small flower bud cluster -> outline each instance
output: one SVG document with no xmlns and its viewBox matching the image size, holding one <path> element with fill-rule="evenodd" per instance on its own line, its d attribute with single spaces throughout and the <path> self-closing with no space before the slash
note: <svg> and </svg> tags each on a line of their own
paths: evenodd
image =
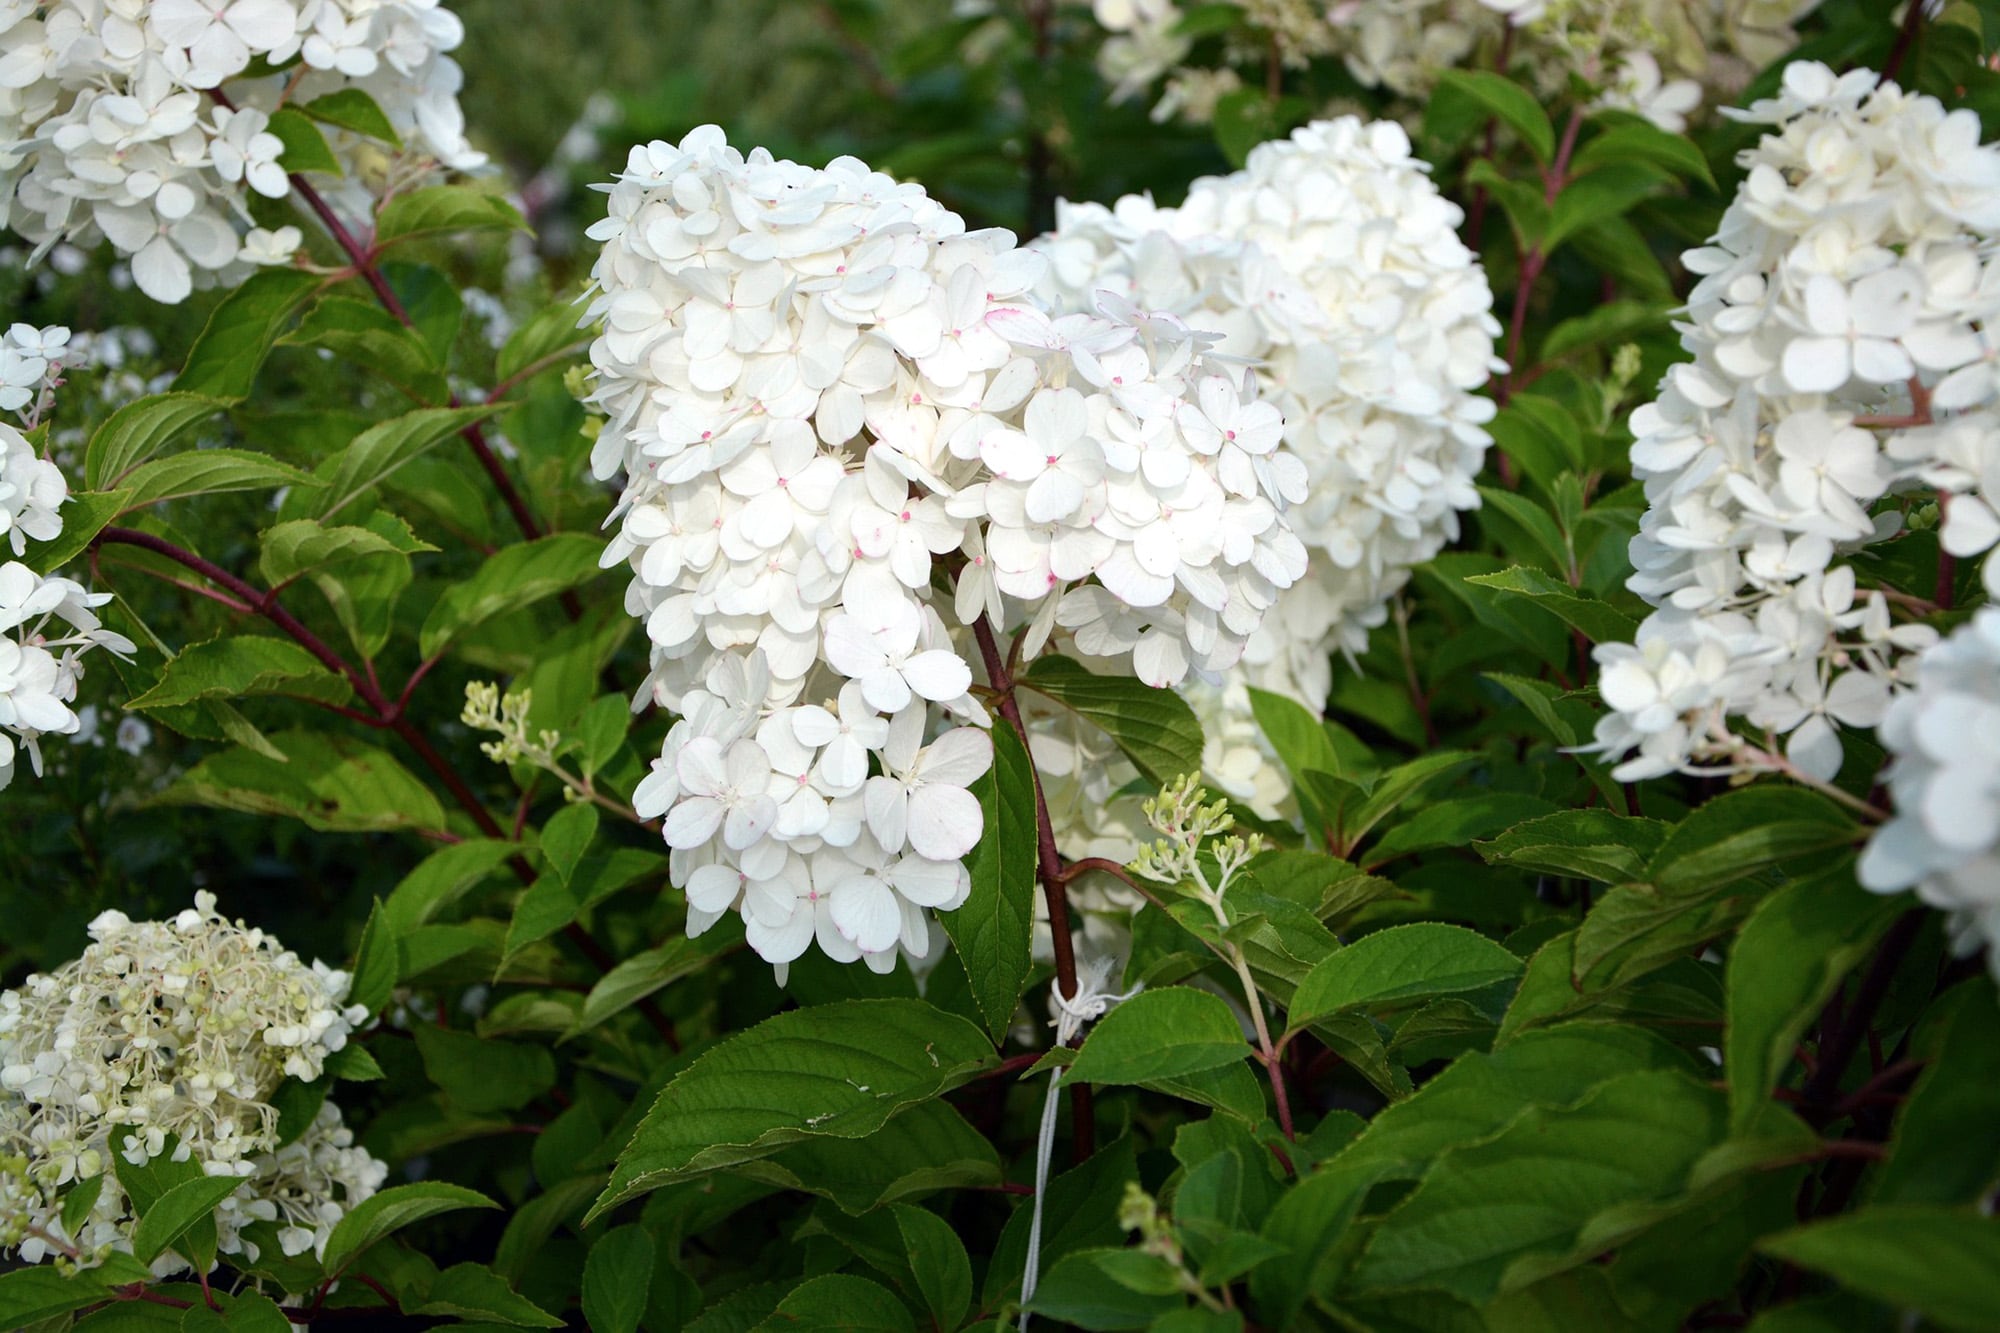
<svg viewBox="0 0 2000 1333">
<path fill-rule="evenodd" d="M 733 149 L 708 126 L 681 141 L 635 148 L 593 236 L 606 244 L 596 267 L 597 474 L 627 476 L 605 562 L 632 568 L 627 608 L 646 621 L 654 668 L 641 695 L 681 714 L 634 807 L 663 821 L 695 931 L 736 910 L 761 956 L 784 965 L 816 940 L 828 955 L 885 969 L 927 947 L 927 909 L 956 907 L 970 887 L 961 860 L 981 836 L 982 814 L 968 787 L 990 764 L 986 711 L 973 695 L 971 627 L 997 633 L 1026 622 L 1031 654 L 1060 627 L 1080 652 L 1126 665 L 1154 686 L 1227 669 L 1306 558 L 1281 509 L 1304 496 L 1305 471 L 1280 448 L 1281 420 L 1243 378 L 1224 372 L 1185 323 L 1115 302 L 1096 314 L 1051 312 L 1031 294 L 1044 264 L 1002 231 L 974 232 L 921 191 L 845 158 L 820 170 Z"/>
<path fill-rule="evenodd" d="M 330 1104 L 297 1141 L 280 1147 L 273 1094 L 284 1077 L 315 1081 L 367 1011 L 343 1004 L 350 978 L 319 963 L 307 965 L 264 932 L 222 919 L 209 892 L 171 921 L 137 922 L 109 910 L 90 923 L 91 944 L 77 960 L 0 994 L 0 1241 L 32 1263 L 53 1254 L 78 1263 L 98 1262 L 111 1249 L 129 1249 L 134 1216 L 113 1168 L 113 1154 L 137 1167 L 164 1153 L 176 1161 L 196 1161 L 207 1175 L 238 1175 L 245 1183 L 216 1213 L 222 1253 L 244 1252 L 243 1229 L 258 1221 L 280 1222 L 279 1243 L 291 1255 L 323 1243 L 342 1213 L 378 1188 L 386 1170 L 354 1143 Z M 85 1224 L 72 1230 L 62 1225 L 63 1195 L 78 1182 L 102 1177 L 101 1193 Z"/>
<path fill-rule="evenodd" d="M 1163 788 L 1159 795 L 1144 802 L 1144 814 L 1159 838 L 1139 850 L 1129 863 L 1133 875 L 1171 886 L 1186 886 L 1202 901 L 1216 907 L 1239 871 L 1265 848 L 1260 833 L 1232 834 L 1236 822 L 1226 799 L 1204 804 L 1208 794 L 1195 775 L 1186 775 Z M 1204 852 L 1213 863 L 1215 872 L 1212 880 L 1203 862 Z"/>
<path fill-rule="evenodd" d="M 1655 606 L 1632 643 L 1598 647 L 1599 691 L 1612 712 L 1599 723 L 1594 748 L 1620 761 L 1613 776 L 1628 781 L 1673 772 L 1752 772 L 1787 766 L 1813 780 L 1831 779 L 1843 763 L 1842 728 L 1874 728 L 1904 686 L 1909 655 L 1936 642 L 1923 600 L 1865 585 L 1855 553 L 1903 538 L 1905 511 L 1938 496 L 1944 552 L 1963 558 L 1994 551 L 2000 530 L 2000 366 L 1991 323 L 2000 313 L 2000 147 L 1981 145 L 1979 119 L 1856 70 L 1840 77 L 1815 62 L 1788 67 L 1779 94 L 1741 116 L 1773 128 L 1742 160 L 1749 173 L 1710 244 L 1683 257 L 1701 279 L 1690 298 L 1682 345 L 1693 358 L 1669 371 L 1657 400 L 1634 413 L 1632 462 L 1650 503 L 1631 546 L 1631 588 Z M 1787 739 L 1783 759 L 1731 729 L 1732 721 Z M 2000 593 L 2000 555 L 1984 563 L 1988 593 Z"/>
<path fill-rule="evenodd" d="M 1987 946 L 1989 967 L 2000 977 L 2000 912 L 2000 608 L 1989 606 L 1917 659 L 1909 671 L 1910 687 L 1889 705 L 1877 735 L 1893 757 L 1885 778 L 1898 814 L 1875 832 L 1858 865 L 1859 882 L 1878 893 L 1913 889 L 1924 902 L 1952 913 L 1953 934 L 1962 954 Z"/>
<path fill-rule="evenodd" d="M 178 304 L 196 284 L 237 281 L 252 265 L 288 262 L 302 239 L 297 227 L 268 231 L 249 226 L 249 193 L 279 198 L 289 190 L 281 139 L 269 129 L 272 112 L 348 89 L 368 93 L 418 152 L 452 168 L 470 168 L 484 160 L 466 144 L 456 96 L 463 76 L 448 54 L 463 39 L 459 20 L 432 0 L 10 0 L 0 8 L 0 220 L 45 250 L 64 239 L 86 244 L 100 234 L 130 260 L 136 285 L 155 300 Z M 349 183 L 370 175 L 361 156 L 367 140 L 329 125 L 323 128 Z"/>
<path fill-rule="evenodd" d="M 1111 205 L 1061 204 L 1056 232 L 1035 242 L 1052 260 L 1045 286 L 1061 303 L 1081 308 L 1106 290 L 1144 306 L 1169 310 L 1198 329 L 1220 335 L 1219 352 L 1258 362 L 1268 393 L 1283 413 L 1285 442 L 1307 469 L 1309 498 L 1287 517 L 1310 551 L 1311 566 L 1249 642 L 1241 675 L 1318 710 L 1331 690 L 1330 653 L 1358 653 L 1413 567 L 1433 556 L 1458 534 L 1458 513 L 1473 508 L 1493 403 L 1475 393 L 1496 367 L 1491 293 L 1482 268 L 1456 235 L 1461 211 L 1439 194 L 1399 125 L 1345 118 L 1302 127 L 1288 139 L 1258 146 L 1240 173 L 1197 181 L 1181 208 L 1160 208 L 1135 195 Z M 1224 695 L 1248 718 L 1245 692 Z"/>
</svg>

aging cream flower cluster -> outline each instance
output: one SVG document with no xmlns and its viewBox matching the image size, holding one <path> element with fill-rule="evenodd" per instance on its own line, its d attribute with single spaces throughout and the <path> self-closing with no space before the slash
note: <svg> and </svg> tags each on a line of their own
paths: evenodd
<svg viewBox="0 0 2000 1333">
<path fill-rule="evenodd" d="M 345 1211 L 373 1194 L 387 1176 L 385 1166 L 356 1145 L 331 1103 L 293 1142 L 281 1144 L 273 1095 L 285 1077 L 316 1081 L 367 1011 L 345 1004 L 348 974 L 304 962 L 265 932 L 223 919 L 211 893 L 199 892 L 193 906 L 170 921 L 134 922 L 119 911 L 105 911 L 90 924 L 91 945 L 72 963 L 0 994 L 0 1243 L 31 1263 L 52 1257 L 87 1265 L 130 1245 L 135 1216 L 112 1159 L 140 1167 L 162 1154 L 244 1182 L 215 1213 L 221 1253 L 255 1255 L 244 1229 L 269 1221 L 287 1255 L 322 1246 Z M 63 1224 L 67 1192 L 93 1179 L 100 1182 L 95 1201 L 79 1226 Z M 159 1262 L 162 1273 L 181 1265 L 169 1254 Z"/>
</svg>

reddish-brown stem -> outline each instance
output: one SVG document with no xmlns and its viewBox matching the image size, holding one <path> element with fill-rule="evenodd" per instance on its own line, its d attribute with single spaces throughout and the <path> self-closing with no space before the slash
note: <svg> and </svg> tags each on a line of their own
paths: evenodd
<svg viewBox="0 0 2000 1333">
<path fill-rule="evenodd" d="M 1030 762 L 1029 769 L 1035 801 L 1038 873 L 1048 911 L 1059 995 L 1073 1000 L 1080 994 L 1062 859 L 1055 843 L 1054 829 L 1038 774 Z M 995 707 L 1013 729 L 1025 750 L 1030 748 L 1029 736 L 1016 701 L 1014 680 L 989 623 L 982 615 L 972 627 L 995 697 Z M 1075 1157 L 1080 1163 L 1094 1152 L 1094 1111 L 1089 1084 L 1076 1083 L 1071 1086 Z"/>
<path fill-rule="evenodd" d="M 1884 81 L 1891 81 L 1896 79 L 1901 66 L 1916 41 L 1924 16 L 1925 0 L 1908 0 L 1906 12 L 1894 43 L 1883 65 L 1882 74 Z"/>
<path fill-rule="evenodd" d="M 1505 407 L 1514 389 L 1524 338 L 1526 318 L 1534 287 L 1544 268 L 1547 258 L 1537 244 L 1528 248 L 1521 258 L 1514 302 L 1510 315 L 1506 355 L 1509 368 L 1495 387 L 1495 399 Z M 1574 154 L 1584 117 L 1584 108 L 1580 106 L 1573 110 L 1564 130 L 1554 158 L 1544 175 L 1544 201 L 1552 206 L 1568 182 L 1569 165 Z"/>
<path fill-rule="evenodd" d="M 289 178 L 292 188 L 324 225 L 387 312 L 406 328 L 413 327 L 413 321 L 381 270 L 377 255 L 359 240 L 302 174 L 292 173 Z M 533 541 L 545 533 L 486 439 L 482 425 L 474 421 L 460 430 L 525 538 Z M 457 396 L 452 394 L 449 405 L 455 407 L 462 405 Z"/>
</svg>

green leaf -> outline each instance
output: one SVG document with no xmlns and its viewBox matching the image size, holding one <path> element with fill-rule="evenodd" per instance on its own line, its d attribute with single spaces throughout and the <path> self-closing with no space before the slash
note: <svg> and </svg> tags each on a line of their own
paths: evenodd
<svg viewBox="0 0 2000 1333">
<path fill-rule="evenodd" d="M 722 948 L 727 946 L 728 936 L 718 929 L 698 939 L 679 937 L 623 961 L 604 974 L 591 989 L 566 1039 L 585 1033 L 674 982 L 701 971 L 715 958 L 719 940 Z"/>
<path fill-rule="evenodd" d="M 1393 882 L 1366 873 L 1346 861 L 1314 851 L 1280 850 L 1265 853 L 1248 864 L 1248 882 L 1259 893 L 1296 903 L 1324 922 L 1335 923 L 1396 891 Z"/>
<path fill-rule="evenodd" d="M 488 1267 L 474 1263 L 460 1263 L 440 1273 L 431 1281 L 425 1302 L 409 1313 L 490 1321 L 514 1327 L 541 1328 L 563 1328 L 564 1321 L 551 1315 L 510 1288 L 504 1279 Z"/>
<path fill-rule="evenodd" d="M 254 814 L 289 816 L 323 833 L 446 829 L 446 819 L 436 797 L 387 752 L 348 737 L 290 730 L 267 738 L 287 759 L 281 763 L 242 747 L 211 755 L 182 776 L 156 799 L 165 804 L 204 805 Z"/>
<path fill-rule="evenodd" d="M 344 176 L 341 164 L 314 120 L 295 107 L 281 107 L 271 114 L 266 130 L 280 139 L 283 145 L 278 161 L 287 173 L 317 172 L 335 176 Z"/>
<path fill-rule="evenodd" d="M 1599 112 L 1594 120 L 1616 120 L 1585 143 L 1572 159 L 1572 173 L 1580 175 L 1602 166 L 1635 161 L 1662 168 L 1682 178 L 1699 181 L 1713 189 L 1717 187 L 1706 158 L 1692 140 L 1685 135 L 1665 131 L 1636 115 Z"/>
<path fill-rule="evenodd" d="M 1575 934 L 1570 983 L 1581 991 L 1601 991 L 1633 981 L 1673 961 L 1697 953 L 1702 945 L 1725 933 L 1752 910 L 1754 893 L 1667 894 L 1646 883 L 1618 885 L 1600 897 Z"/>
<path fill-rule="evenodd" d="M 173 707 L 211 698 L 234 699 L 250 695 L 283 694 L 341 704 L 353 697 L 349 683 L 292 640 L 266 636 L 234 635 L 190 646 L 167 663 L 156 685 L 128 702 L 126 708 L 140 710 Z"/>
<path fill-rule="evenodd" d="M 521 851 L 517 844 L 497 840 L 471 839 L 434 852 L 398 883 L 384 905 L 384 920 L 393 939 L 431 920 L 496 871 L 510 856 Z"/>
<path fill-rule="evenodd" d="M 504 548 L 489 558 L 471 576 L 448 587 L 426 619 L 420 637 L 420 651 L 425 658 L 434 656 L 458 635 L 492 617 L 578 587 L 599 575 L 603 543 L 596 537 L 579 533 L 561 533 Z"/>
<path fill-rule="evenodd" d="M 1517 492 L 1489 486 L 1480 486 L 1482 524 L 1491 529 L 1506 555 L 1519 559 L 1528 559 L 1537 553 L 1545 560 L 1548 570 L 1564 574 L 1573 562 L 1570 546 L 1552 513 L 1539 503 Z M 1524 591 L 1505 581 L 1506 575 L 1536 572 L 1525 568 L 1516 568 L 1497 575 L 1483 576 L 1469 580 L 1485 586 L 1494 586 L 1506 591 Z M 1493 515 L 1497 513 L 1503 521 L 1493 522 Z"/>
<path fill-rule="evenodd" d="M 164 501 L 201 495 L 283 487 L 316 488 L 320 483 L 310 474 L 261 454 L 235 449 L 217 448 L 190 451 L 146 462 L 131 470 L 122 487 L 128 494 L 124 507 L 129 511 Z"/>
<path fill-rule="evenodd" d="M 564 886 L 568 886 L 582 857 L 595 837 L 599 826 L 599 817 L 595 806 L 579 802 L 565 806 L 545 823 L 540 833 L 539 846 L 548 867 L 558 878 Z"/>
<path fill-rule="evenodd" d="M 1716 797 L 1699 807 L 1676 827 L 1650 861 L 1646 876 L 1663 891 L 1709 892 L 1794 857 L 1854 843 L 1859 838 L 1854 819 L 1826 797 L 1795 787 L 1770 785 L 1750 787 Z"/>
<path fill-rule="evenodd" d="M 1218 996 L 1182 985 L 1147 990 L 1111 1009 L 1090 1031 L 1067 1077 L 1100 1084 L 1132 1084 L 1221 1068 L 1241 1061 L 1251 1053 L 1233 1013 Z"/>
<path fill-rule="evenodd" d="M 298 105 L 298 110 L 308 117 L 379 141 L 393 148 L 401 148 L 401 139 L 389 118 L 370 95 L 358 88 L 349 87 L 324 95 Z"/>
<path fill-rule="evenodd" d="M 583 1271 L 581 1303 L 584 1316 L 592 1333 L 635 1333 L 645 1312 L 658 1247 L 651 1236 L 639 1226 L 629 1225 L 611 1229 L 591 1246 Z"/>
<path fill-rule="evenodd" d="M 268 1099 L 279 1113 L 276 1129 L 278 1146 L 282 1147 L 294 1143 L 313 1124 L 325 1102 L 332 1079 L 322 1077 L 311 1082 L 289 1077 L 284 1079 Z"/>
<path fill-rule="evenodd" d="M 916 1281 L 937 1329 L 955 1329 L 960 1327 L 971 1304 L 973 1289 L 972 1269 L 966 1247 L 952 1227 L 936 1214 L 911 1205 L 898 1205 L 892 1210 Z"/>
<path fill-rule="evenodd" d="M 830 1199 L 846 1212 L 858 1214 L 941 1190 L 994 1187 L 1002 1180 L 1001 1165 L 990 1142 L 944 1101 L 928 1101 L 908 1108 L 864 1139 L 811 1137 L 768 1156 L 730 1168 L 731 1173 L 783 1189 L 813 1193 Z"/>
<path fill-rule="evenodd" d="M 495 376 L 501 382 L 516 380 L 538 364 L 555 360 L 586 347 L 590 341 L 590 334 L 579 327 L 583 309 L 573 301 L 558 300 L 532 314 L 509 336 L 496 357 Z"/>
<path fill-rule="evenodd" d="M 320 463 L 313 474 L 319 485 L 310 492 L 292 492 L 281 510 L 281 519 L 332 518 L 406 464 L 498 409 L 497 404 L 460 408 L 423 408 L 377 424 L 360 433 L 348 446 Z"/>
<path fill-rule="evenodd" d="M 33 566 L 43 573 L 54 573 L 87 550 L 104 529 L 129 507 L 130 492 L 121 489 L 102 493 L 81 493 L 72 496 L 62 510 L 63 530 L 58 538 L 31 551 Z"/>
<path fill-rule="evenodd" d="M 816 1136 L 866 1137 L 904 1107 L 935 1097 L 991 1066 L 996 1058 L 988 1037 L 972 1024 L 915 999 L 845 1001 L 782 1013 L 722 1041 L 676 1077 L 663 1092 L 618 1159 L 613 1178 L 591 1212 L 593 1219 L 622 1202 L 666 1184 L 764 1157 L 789 1144 Z"/>
<path fill-rule="evenodd" d="M 1465 108 L 1472 107 L 1511 126 L 1539 161 L 1546 164 L 1554 156 L 1555 132 L 1543 107 L 1533 93 L 1506 76 L 1491 71 L 1447 70 L 1441 74 L 1426 109 L 1426 129 L 1448 122 L 1463 123 L 1468 119 Z"/>
<path fill-rule="evenodd" d="M 95 1270 L 86 1270 L 66 1275 L 47 1265 L 35 1265 L 0 1274 L 0 1327 L 23 1329 L 42 1320 L 51 1319 L 107 1299 L 107 1285 L 101 1273 Z"/>
<path fill-rule="evenodd" d="M 463 185 L 440 185 L 397 195 L 382 207 L 377 219 L 376 242 L 379 247 L 419 235 L 489 229 L 527 230 L 527 224 L 518 211 L 498 196 Z"/>
<path fill-rule="evenodd" d="M 1295 774 L 1311 770 L 1345 776 L 1348 771 L 1327 732 L 1321 719 L 1290 698 L 1250 686 L 1248 691 L 1254 719 L 1286 768 Z"/>
<path fill-rule="evenodd" d="M 1400 1206 L 1381 1223 L 1357 1267 L 1356 1282 L 1365 1289 L 1432 1288 L 1478 1303 L 1586 1262 L 1699 1196 L 1711 1183 L 1767 1157 L 1796 1153 L 1813 1135 L 1794 1120 L 1795 1136 L 1760 1153 L 1744 1149 L 1710 1155 L 1723 1142 L 1726 1114 L 1721 1095 L 1685 1073 L 1642 1071 L 1610 1078 L 1573 1108 L 1525 1109 L 1492 1139 L 1463 1146 L 1442 1156 Z"/>
<path fill-rule="evenodd" d="M 361 526 L 329 526 L 311 518 L 280 522 L 261 533 L 260 569 L 267 583 L 277 589 L 303 576 L 374 556 L 405 556 L 419 552 L 434 552 L 439 548 L 415 538 L 406 525 L 392 515 L 378 512 L 373 518 L 386 520 L 379 529 Z"/>
<path fill-rule="evenodd" d="M 64 1194 L 61 1215 L 64 1231 L 74 1236 L 90 1215 L 101 1195 L 105 1177 L 101 1170 L 99 1174 L 77 1182 Z"/>
<path fill-rule="evenodd" d="M 214 1210 L 243 1184 L 236 1176 L 203 1176 L 174 1185 L 144 1210 L 132 1235 L 133 1252 L 141 1262 L 150 1264 L 156 1257 L 175 1244 L 201 1221 L 212 1221 Z M 212 1224 L 204 1242 L 211 1251 L 215 1241 Z"/>
<path fill-rule="evenodd" d="M 283 344 L 326 349 L 394 385 L 419 402 L 438 402 L 446 396 L 440 357 L 415 328 L 405 324 L 373 300 L 353 296 L 329 295 L 316 302 L 293 330 L 279 340 Z"/>
<path fill-rule="evenodd" d="M 389 1002 L 399 975 L 399 952 L 395 930 L 381 901 L 377 898 L 372 905 L 360 937 L 347 1002 L 364 1007 L 372 1015 Z"/>
<path fill-rule="evenodd" d="M 1074 1251 L 1045 1269 L 1027 1310 L 1072 1327 L 1094 1330 L 1143 1329 L 1157 1316 L 1185 1307 L 1185 1295 L 1148 1294 L 1136 1291 L 1122 1282 L 1109 1280 L 1103 1260 L 1120 1263 L 1114 1256 L 1139 1253 L 1122 1249 L 1107 1248 Z"/>
<path fill-rule="evenodd" d="M 318 276 L 286 268 L 265 268 L 254 274 L 218 303 L 171 388 L 176 392 L 233 401 L 247 397 L 253 389 L 259 369 L 291 314 L 326 281 Z"/>
<path fill-rule="evenodd" d="M 1890 1144 L 1890 1157 L 1876 1173 L 1873 1201 L 1879 1204 L 1961 1204 L 1987 1198 L 2000 1176 L 2000 1044 L 1992 1039 L 2000 1029 L 2000 1008 L 1991 979 L 1981 977 L 1962 984 L 1936 1007 L 1935 1031 L 1920 1031 L 1912 1045 L 1915 1053 L 1929 1063 L 1903 1105 Z"/>
<path fill-rule="evenodd" d="M 1488 863 L 1513 865 L 1541 874 L 1587 878 L 1611 885 L 1641 878 L 1649 861 L 1667 837 L 1671 826 L 1659 820 L 1622 816 L 1598 809 L 1566 810 L 1518 824 L 1493 839 L 1475 844 L 1475 849 Z"/>
<path fill-rule="evenodd" d="M 1556 361 L 1575 352 L 1589 350 L 1611 351 L 1621 344 L 1641 336 L 1668 331 L 1673 306 L 1665 303 L 1625 300 L 1598 305 L 1586 313 L 1564 320 L 1553 328 L 1543 340 L 1539 360 L 1544 363 Z"/>
<path fill-rule="evenodd" d="M 1294 995 L 1288 1022 L 1295 1029 L 1345 1010 L 1480 989 L 1519 975 L 1522 965 L 1518 958 L 1499 944 L 1464 927 L 1428 922 L 1395 927 L 1368 935 L 1316 965 Z"/>
<path fill-rule="evenodd" d="M 1521 792 L 1495 791 L 1440 802 L 1423 810 L 1387 831 L 1363 857 L 1369 870 L 1393 858 L 1439 848 L 1463 848 L 1480 839 L 1556 810 L 1548 800 Z"/>
<path fill-rule="evenodd" d="M 756 1333 L 915 1333 L 915 1325 L 907 1308 L 887 1289 L 874 1282 L 853 1275 L 834 1273 L 809 1279 L 788 1293 L 768 1318 L 755 1326 Z"/>
<path fill-rule="evenodd" d="M 1900 1206 L 1869 1208 L 1765 1238 L 1757 1248 L 1789 1263 L 1824 1273 L 1848 1290 L 1900 1309 L 1919 1311 L 1924 1317 L 1950 1329 L 1993 1330 L 2000 1305 L 2000 1222 L 1969 1209 Z"/>
<path fill-rule="evenodd" d="M 557 1074 L 553 1057 L 545 1047 L 482 1037 L 472 1033 L 425 1024 L 416 1029 L 416 1042 L 427 1076 L 461 1110 L 477 1114 L 518 1109 L 555 1086 Z"/>
<path fill-rule="evenodd" d="M 498 1204 L 481 1193 L 445 1182 L 425 1182 L 389 1187 L 350 1209 L 333 1229 L 322 1256 L 323 1267 L 330 1276 L 343 1272 L 351 1261 L 380 1240 L 398 1230 L 437 1215 L 468 1208 L 499 1208 Z"/>
<path fill-rule="evenodd" d="M 965 970 L 973 998 L 996 1043 L 1012 1024 L 1032 966 L 1031 944 L 1037 876 L 1037 840 L 1034 780 L 1026 751 L 1010 724 L 992 728 L 993 764 L 971 787 L 981 804 L 984 833 L 966 860 L 971 889 L 963 906 L 938 914 Z"/>
<path fill-rule="evenodd" d="M 1068 658 L 1049 656 L 1034 661 L 1019 682 L 1070 709 L 1111 736 L 1150 784 L 1160 786 L 1183 775 L 1201 772 L 1203 739 L 1201 727 L 1190 706 L 1175 691 L 1154 689 L 1131 676 L 1096 675 Z"/>
<path fill-rule="evenodd" d="M 1910 906 L 1907 897 L 1885 898 L 1857 887 L 1850 867 L 1833 874 L 1805 879 L 1785 886 L 1766 899 L 1743 926 L 1731 950 L 1726 974 L 1727 1006 L 1724 1059 L 1733 1122 L 1741 1128 L 1762 1113 L 1802 1034 L 1845 976 L 1870 950 L 1891 921 Z"/>
<path fill-rule="evenodd" d="M 1564 240 L 1585 229 L 1621 219 L 1638 203 L 1660 192 L 1669 181 L 1659 169 L 1642 161 L 1628 160 L 1602 164 L 1587 174 L 1571 179 L 1554 201 L 1550 226 L 1544 240 L 1544 252 L 1553 252 Z"/>
<path fill-rule="evenodd" d="M 1631 642 L 1637 631 L 1637 622 L 1623 612 L 1536 569 L 1518 566 L 1489 574 L 1468 576 L 1467 582 L 1528 598 L 1582 633 L 1594 643 Z"/>
<path fill-rule="evenodd" d="M 117 485 L 129 470 L 151 458 L 186 431 L 229 405 L 225 399 L 199 394 L 170 392 L 146 397 L 124 405 L 104 421 L 91 436 L 85 451 L 84 477 L 87 488 L 94 491 Z"/>
</svg>

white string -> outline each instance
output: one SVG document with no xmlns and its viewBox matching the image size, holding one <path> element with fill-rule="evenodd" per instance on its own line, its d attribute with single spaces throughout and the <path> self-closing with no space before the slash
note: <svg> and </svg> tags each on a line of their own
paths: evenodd
<svg viewBox="0 0 2000 1333">
<path fill-rule="evenodd" d="M 1050 985 L 1057 1047 L 1070 1047 L 1085 1024 L 1100 1019 L 1112 1006 L 1138 994 L 1143 984 L 1119 995 L 1106 990 L 1114 959 L 1102 958 L 1079 969 L 1077 996 L 1069 999 L 1062 994 L 1059 981 Z M 1034 1193 L 1021 1300 L 1024 1308 L 1038 1287 L 1044 1202 L 1053 1151 L 1059 1108 L 1058 1090 L 1063 1069 L 1059 1066 L 1052 1068 L 1038 1135 Z M 1025 1333 L 1031 1317 L 1023 1309 L 1019 1329 Z"/>
</svg>

